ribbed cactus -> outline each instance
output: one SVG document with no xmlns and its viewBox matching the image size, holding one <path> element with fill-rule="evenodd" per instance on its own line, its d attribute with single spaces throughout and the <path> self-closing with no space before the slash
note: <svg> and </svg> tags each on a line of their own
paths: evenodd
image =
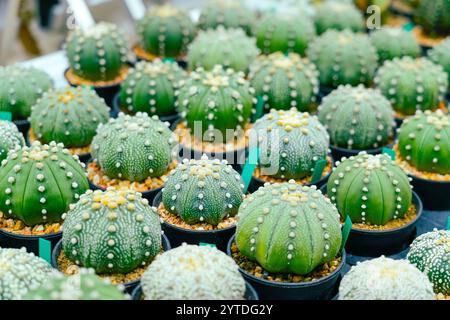
<svg viewBox="0 0 450 320">
<path fill-rule="evenodd" d="M 420 54 L 420 47 L 415 38 L 414 34 L 398 27 L 383 27 L 382 29 L 374 30 L 370 35 L 371 42 L 377 51 L 381 62 L 387 60 L 391 60 L 395 58 L 400 58 L 404 56 L 410 56 L 414 58 L 418 57 Z"/>
<path fill-rule="evenodd" d="M 236 243 L 240 253 L 252 260 L 257 261 L 263 269 L 269 272 L 290 273 L 304 275 L 309 273 L 317 267 L 334 259 L 339 252 L 341 241 L 341 234 L 338 212 L 331 202 L 314 187 L 301 186 L 291 181 L 289 183 L 275 184 L 268 184 L 246 198 L 239 209 L 236 237 Z"/>
<path fill-rule="evenodd" d="M 356 87 L 347 86 L 341 86 L 323 99 L 319 108 L 319 112 L 318 116 L 320 121 L 326 128 L 330 136 L 331 144 L 335 146 L 349 149 L 364 150 L 376 148 L 386 145 L 393 138 L 395 125 L 393 110 L 389 102 L 379 91 L 372 89 L 367 89 L 360 85 Z"/>
<path fill-rule="evenodd" d="M 25 145 L 25 141 L 22 134 L 12 122 L 0 120 L 0 161 L 4 160 L 7 156 L 9 151 L 13 150 L 17 147 L 21 147 Z"/>
<path fill-rule="evenodd" d="M 448 81 L 450 85 L 450 37 L 448 37 L 443 41 L 437 45 L 428 52 L 428 58 L 436 64 L 441 65 L 448 76 Z"/>
<path fill-rule="evenodd" d="M 416 238 L 411 245 L 407 257 L 407 259 L 421 271 L 426 273 L 433 286 L 436 293 L 440 293 L 446 295 L 450 295 L 450 230 L 434 230 L 434 231 L 423 234 Z"/>
<path fill-rule="evenodd" d="M 13 120 L 23 119 L 28 117 L 30 115 L 32 107 L 35 103 L 43 94 L 45 92 L 53 87 L 53 82 L 49 75 L 43 71 L 33 68 L 24 67 L 17 65 L 13 65 L 4 67 L 0 66 L 0 79 L 3 79 L 0 83 L 0 111 L 11 112 Z"/>
<path fill-rule="evenodd" d="M 221 25 L 216 29 L 211 29 L 199 32 L 198 36 L 194 40 L 189 46 L 189 50 L 187 58 L 189 67 L 193 70 L 199 67 L 209 70 L 213 69 L 217 65 L 232 68 L 237 71 L 247 72 L 250 64 L 258 55 L 258 51 L 254 39 L 247 36 L 242 29 L 224 29 Z"/>
<path fill-rule="evenodd" d="M 339 290 L 339 300 L 432 300 L 434 297 L 432 286 L 426 275 L 421 272 L 406 260 L 395 260 L 382 256 L 379 258 L 360 262 L 349 271 L 342 279 Z"/>
<path fill-rule="evenodd" d="M 110 188 L 104 192 L 98 190 L 94 191 L 90 190 L 80 197 L 80 201 L 73 205 L 65 216 L 62 246 L 66 257 L 83 267 L 92 268 L 99 274 L 124 273 L 130 272 L 138 267 L 147 265 L 161 251 L 161 228 L 159 219 L 155 209 L 149 206 L 147 200 L 142 198 L 141 194 L 131 190 L 119 191 Z"/>
<path fill-rule="evenodd" d="M 100 98 L 93 90 L 86 88 L 79 87 L 75 88 L 68 87 L 64 89 L 46 92 L 33 108 L 30 119 L 33 133 L 41 143 L 49 143 L 52 141 L 63 143 L 65 147 L 69 148 L 76 147 L 85 147 L 90 145 L 95 134 L 99 124 L 107 122 L 109 118 L 109 108 L 105 103 L 104 99 Z"/>
<path fill-rule="evenodd" d="M 370 39 L 367 35 L 360 33 L 354 33 L 348 30 L 341 31 L 329 30 L 312 41 L 307 51 L 307 55 L 312 62 L 317 66 L 320 76 L 320 82 L 323 86 L 336 87 L 341 84 L 349 84 L 353 85 L 362 84 L 370 84 L 374 76 L 376 68 L 378 67 L 378 55 L 375 48 L 371 44 Z"/>
<path fill-rule="evenodd" d="M 151 118 L 145 113 L 138 112 L 135 116 L 131 116 L 120 113 L 117 119 L 110 119 L 108 123 L 98 127 L 97 134 L 94 138 L 92 144 L 92 157 L 99 165 L 104 173 L 110 178 L 140 182 L 149 177 L 158 177 L 166 172 L 172 160 L 172 153 L 176 140 L 173 134 L 168 127 L 168 123 L 163 123 L 155 116 Z"/>
<path fill-rule="evenodd" d="M 294 107 L 302 111 L 307 111 L 312 110 L 316 101 L 316 96 L 319 91 L 319 74 L 315 65 L 311 63 L 308 59 L 302 58 L 297 54 L 291 52 L 286 56 L 280 52 L 276 52 L 267 56 L 261 56 L 251 65 L 249 77 L 251 80 L 251 84 L 255 89 L 256 96 L 262 96 L 266 111 L 272 109 L 287 109 Z"/>
<path fill-rule="evenodd" d="M 271 110 L 270 113 L 257 120 L 254 126 L 254 129 L 258 135 L 260 143 L 260 166 L 264 175 L 264 169 L 272 176 L 276 178 L 287 179 L 300 179 L 311 175 L 317 161 L 327 158 L 329 143 L 329 137 L 325 128 L 321 125 L 316 116 L 311 116 L 307 113 L 302 113 L 293 108 L 287 111 L 281 110 Z"/>
<path fill-rule="evenodd" d="M 29 290 L 36 289 L 47 281 L 50 277 L 53 271 L 50 265 L 44 260 L 36 256 L 32 253 L 27 253 L 25 248 L 19 249 L 0 248 L 0 300 L 20 300 L 26 295 Z"/>
<path fill-rule="evenodd" d="M 316 30 L 319 35 L 330 29 L 341 30 L 348 29 L 357 32 L 364 31 L 364 18 L 363 16 L 356 6 L 351 3 L 343 2 L 340 0 L 335 0 L 331 1 L 329 0 L 317 5 L 315 17 L 314 16 Z"/>
<path fill-rule="evenodd" d="M 243 300 L 245 292 L 245 282 L 238 270 L 238 266 L 233 259 L 217 249 L 206 246 L 184 245 L 164 253 L 156 258 L 143 275 L 141 281 L 143 295 L 146 300 Z"/>
<path fill-rule="evenodd" d="M 146 52 L 158 57 L 180 57 L 186 54 L 188 45 L 195 36 L 195 27 L 187 13 L 166 3 L 165 5 L 153 7 L 145 16 L 142 20 L 138 22 L 137 29 L 140 36 L 141 45 Z"/>
<path fill-rule="evenodd" d="M 441 66 L 433 63 L 425 58 L 414 59 L 410 57 L 405 57 L 401 58 L 395 58 L 391 61 L 386 61 L 379 69 L 375 78 L 375 84 L 390 101 L 395 111 L 399 114 L 403 116 L 413 115 L 418 110 L 436 109 L 443 100 L 448 88 L 448 82 L 447 75 L 443 70 Z"/>
<path fill-rule="evenodd" d="M 420 3 L 415 11 L 415 18 L 416 22 L 424 28 L 426 32 L 434 36 L 434 35 L 441 34 L 445 35 L 450 33 L 450 0 L 436 0 L 432 1 L 424 0 L 425 1 L 420 1 Z"/>
<path fill-rule="evenodd" d="M 428 111 L 422 112 L 417 112 L 415 116 L 409 118 L 404 121 L 400 129 L 398 140 L 398 149 L 401 157 L 414 167 L 420 171 L 437 173 L 442 174 L 450 174 L 450 115 L 444 113 L 440 110 L 433 112 Z"/>
<path fill-rule="evenodd" d="M 48 145 L 42 145 L 36 141 L 29 147 L 18 148 L 10 152 L 7 159 L 3 160 L 0 172 L 0 210 L 8 217 L 21 220 L 28 226 L 32 226 L 42 223 L 62 222 L 62 215 L 69 208 L 69 204 L 77 201 L 80 195 L 84 193 L 89 187 L 86 175 L 81 164 L 77 159 L 70 155 L 68 150 L 64 149 L 63 145 L 52 142 Z"/>
<path fill-rule="evenodd" d="M 140 62 L 136 64 L 135 68 L 131 69 L 121 87 L 120 94 L 120 108 L 128 113 L 145 112 L 151 115 L 166 116 L 174 114 L 175 112 L 176 91 L 180 89 L 180 80 L 185 79 L 187 75 L 177 64 L 168 62 L 164 63 L 158 59 L 151 62 Z"/>
<path fill-rule="evenodd" d="M 128 59 L 128 50 L 125 37 L 116 25 L 104 22 L 102 22 L 86 30 L 78 28 L 69 33 L 65 46 L 66 53 L 69 61 L 72 72 L 83 79 L 91 81 L 106 81 L 113 80 L 119 76 Z"/>
<path fill-rule="evenodd" d="M 408 177 L 400 167 L 386 154 L 372 155 L 366 154 L 363 152 L 358 155 L 347 158 L 342 158 L 341 162 L 336 163 L 337 167 L 333 171 L 328 181 L 327 188 L 328 195 L 337 208 L 343 218 L 349 216 L 353 222 L 370 224 L 375 225 L 384 225 L 391 220 L 403 217 L 408 210 L 412 202 L 412 189 L 409 183 Z"/>
</svg>

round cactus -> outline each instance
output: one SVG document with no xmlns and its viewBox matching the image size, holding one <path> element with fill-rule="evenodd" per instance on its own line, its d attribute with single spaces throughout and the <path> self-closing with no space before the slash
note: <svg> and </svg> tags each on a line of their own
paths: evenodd
<svg viewBox="0 0 450 320">
<path fill-rule="evenodd" d="M 358 8 L 351 3 L 342 2 L 338 0 L 339 1 L 327 1 L 320 4 L 316 7 L 315 21 L 315 25 L 317 33 L 320 34 L 324 33 L 328 29 L 342 30 L 347 29 L 357 32 L 364 31 L 364 18 Z"/>
<path fill-rule="evenodd" d="M 401 157 L 414 167 L 420 171 L 437 173 L 442 174 L 450 174 L 450 115 L 446 115 L 440 110 L 433 112 L 428 111 L 422 112 L 418 111 L 415 116 L 405 120 L 401 126 L 398 141 L 398 147 Z"/>
<path fill-rule="evenodd" d="M 0 300 L 20 300 L 26 295 L 29 290 L 35 289 L 45 283 L 50 277 L 53 271 L 50 265 L 44 260 L 36 256 L 32 253 L 27 253 L 25 248 L 19 249 L 0 248 Z"/>
<path fill-rule="evenodd" d="M 64 149 L 63 145 L 52 142 L 48 145 L 42 145 L 36 141 L 29 147 L 17 148 L 9 153 L 7 159 L 3 160 L 0 172 L 0 210 L 8 217 L 21 220 L 28 226 L 32 226 L 43 223 L 61 222 L 63 213 L 69 208 L 69 204 L 77 201 L 80 196 L 90 187 L 81 163 L 75 157 L 71 156 L 68 150 Z"/>
<path fill-rule="evenodd" d="M 376 49 L 380 59 L 380 63 L 386 60 L 391 60 L 395 58 L 400 58 L 404 56 L 410 56 L 414 58 L 418 57 L 420 54 L 420 47 L 415 38 L 413 33 L 400 28 L 388 27 L 384 27 L 384 28 L 376 30 L 370 34 L 370 38 L 373 45 Z"/>
<path fill-rule="evenodd" d="M 325 196 L 314 187 L 301 186 L 291 181 L 289 183 L 275 184 L 268 184 L 246 198 L 239 209 L 236 237 L 236 243 L 240 253 L 252 260 L 256 260 L 264 270 L 270 272 L 291 273 L 305 275 L 311 272 L 318 266 L 333 260 L 339 251 L 341 243 L 341 235 L 339 217 L 337 210 Z"/>
<path fill-rule="evenodd" d="M 120 90 L 120 108 L 128 113 L 145 112 L 151 115 L 166 116 L 174 114 L 175 110 L 176 93 L 180 86 L 179 84 L 180 80 L 185 79 L 187 75 L 177 64 L 168 62 L 164 63 L 158 59 L 151 62 L 139 62 L 134 68 L 130 70 Z"/>
<path fill-rule="evenodd" d="M 104 99 L 100 98 L 93 90 L 86 88 L 79 87 L 75 88 L 68 87 L 64 89 L 46 92 L 34 107 L 30 118 L 31 122 L 32 133 L 41 143 L 49 143 L 52 141 L 63 143 L 68 148 L 89 146 L 96 132 L 97 126 L 101 123 L 107 122 L 109 118 L 109 108 L 105 103 Z"/>
<path fill-rule="evenodd" d="M 353 222 L 373 224 L 374 225 L 384 225 L 391 220 L 403 217 L 408 210 L 412 202 L 412 188 L 410 185 L 408 177 L 402 169 L 386 154 L 370 155 L 362 151 L 359 155 L 348 158 L 342 158 L 342 162 L 336 162 L 337 167 L 333 171 L 329 179 L 327 186 L 327 193 L 331 200 L 336 206 L 343 218 L 349 216 Z"/>
<path fill-rule="evenodd" d="M 176 142 L 175 137 L 168 127 L 168 123 L 163 123 L 155 116 L 151 118 L 145 113 L 138 112 L 135 116 L 131 116 L 120 113 L 117 119 L 110 119 L 107 124 L 101 124 L 97 130 L 97 134 L 94 138 L 92 144 L 92 157 L 99 165 L 104 173 L 110 178 L 140 182 L 149 177 L 158 177 L 166 172 L 172 160 L 172 152 Z"/>
<path fill-rule="evenodd" d="M 415 11 L 415 19 L 419 25 L 421 25 L 425 30 L 427 32 L 433 35 L 440 34 L 446 35 L 450 33 L 450 0 L 440 0 L 428 1 L 420 1 L 420 3 Z"/>
<path fill-rule="evenodd" d="M 7 156 L 10 150 L 14 150 L 17 146 L 21 147 L 25 145 L 25 141 L 22 134 L 12 122 L 0 120 L 0 161 L 4 160 Z"/>
<path fill-rule="evenodd" d="M 450 296 L 450 230 L 434 230 L 434 231 L 423 234 L 416 238 L 411 245 L 407 257 L 407 259 L 421 271 L 426 273 L 433 285 L 435 293 L 439 293 Z"/>
<path fill-rule="evenodd" d="M 265 56 L 261 56 L 251 65 L 249 77 L 252 85 L 255 88 L 256 96 L 262 96 L 264 102 L 264 106 L 267 111 L 272 108 L 277 109 L 287 109 L 295 107 L 303 111 L 307 111 L 311 109 L 316 101 L 316 96 L 319 91 L 319 74 L 314 64 L 294 53 L 290 53 L 286 56 L 279 52 Z"/>
<path fill-rule="evenodd" d="M 161 228 L 159 219 L 155 208 L 150 207 L 147 200 L 142 198 L 141 194 L 131 190 L 117 191 L 111 188 L 104 192 L 98 190 L 94 191 L 90 190 L 80 197 L 80 201 L 73 205 L 65 216 L 62 246 L 66 257 L 83 267 L 92 268 L 99 274 L 128 273 L 141 266 L 146 265 L 161 251 Z"/>
<path fill-rule="evenodd" d="M 434 297 L 432 286 L 426 275 L 421 272 L 406 260 L 395 260 L 382 256 L 379 258 L 361 262 L 351 268 L 349 272 L 343 277 L 339 289 L 339 300 L 432 300 Z"/>
<path fill-rule="evenodd" d="M 447 37 L 446 39 L 429 51 L 428 55 L 429 59 L 435 63 L 436 64 L 441 65 L 448 76 L 448 82 L 450 85 L 450 37 Z"/>
<path fill-rule="evenodd" d="M 0 111 L 11 112 L 13 120 L 24 119 L 30 116 L 32 106 L 43 94 L 45 92 L 53 87 L 53 81 L 46 72 L 33 68 L 27 68 L 17 65 L 3 67 L 0 65 L 0 79 L 3 79 L 0 83 Z"/>
<path fill-rule="evenodd" d="M 91 81 L 108 81 L 113 80 L 119 76 L 128 59 L 128 49 L 126 43 L 125 37 L 118 28 L 117 26 L 109 23 L 102 22 L 86 30 L 78 28 L 71 32 L 68 37 L 65 46 L 66 53 L 69 60 L 71 70 L 76 75 L 84 79 Z"/>
<path fill-rule="evenodd" d="M 245 292 L 245 282 L 239 271 L 237 265 L 232 258 L 217 249 L 206 246 L 201 247 L 193 245 L 184 245 L 164 253 L 156 258 L 143 275 L 141 281 L 144 298 L 148 300 L 243 300 Z"/>
<path fill-rule="evenodd" d="M 374 76 L 378 63 L 378 55 L 368 36 L 361 33 L 354 33 L 348 30 L 341 31 L 329 30 L 319 37 L 313 40 L 308 49 L 307 55 L 310 59 L 318 68 L 320 75 L 320 82 L 323 86 L 336 87 L 341 84 L 349 84 L 353 85 L 362 84 L 370 84 Z"/>
<path fill-rule="evenodd" d="M 256 121 L 254 128 L 259 137 L 260 143 L 260 164 L 263 174 L 265 169 L 272 176 L 276 178 L 287 179 L 300 179 L 311 175 L 317 161 L 327 158 L 329 143 L 329 137 L 325 128 L 321 125 L 316 116 L 311 116 L 307 113 L 302 113 L 293 108 L 287 111 L 281 110 L 271 110 L 270 113 L 261 118 Z"/>
<path fill-rule="evenodd" d="M 393 138 L 395 125 L 393 110 L 389 102 L 379 91 L 365 88 L 361 85 L 354 87 L 347 85 L 339 87 L 321 101 L 318 115 L 320 122 L 324 124 L 330 136 L 331 144 L 335 146 L 349 149 L 364 150 L 381 147 L 388 144 L 389 140 Z"/>
<path fill-rule="evenodd" d="M 189 16 L 184 11 L 167 4 L 161 6 L 157 6 L 151 9 L 141 21 L 140 20 L 137 27 L 141 40 L 141 44 L 146 52 L 159 57 L 180 57 L 186 54 L 188 45 L 194 37 L 195 33 L 195 27 Z"/>
<path fill-rule="evenodd" d="M 242 29 L 224 29 L 221 25 L 216 29 L 211 29 L 204 31 L 200 31 L 198 35 L 189 46 L 189 50 L 187 58 L 189 67 L 192 69 L 202 67 L 207 70 L 211 70 L 217 65 L 232 68 L 237 71 L 247 71 L 251 62 L 255 59 L 258 54 L 258 50 L 254 39 L 248 37 Z"/>
</svg>

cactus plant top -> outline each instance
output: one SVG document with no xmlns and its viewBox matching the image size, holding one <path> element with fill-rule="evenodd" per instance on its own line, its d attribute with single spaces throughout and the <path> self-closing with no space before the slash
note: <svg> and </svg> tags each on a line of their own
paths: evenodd
<svg viewBox="0 0 450 320">
<path fill-rule="evenodd" d="M 351 30 L 355 32 L 359 32 L 364 30 L 364 18 L 361 12 L 351 3 L 347 3 L 340 0 L 336 1 L 326 1 L 318 5 L 316 9 L 315 20 L 315 24 L 317 33 L 320 34 L 324 33 L 328 29 L 342 30 L 347 29 Z"/>
<path fill-rule="evenodd" d="M 23 136 L 12 122 L 0 120 L 0 161 L 3 161 L 7 157 L 9 150 L 14 150 L 17 146 L 21 147 L 25 145 L 25 141 Z"/>
<path fill-rule="evenodd" d="M 413 33 L 398 27 L 395 28 L 391 27 L 385 27 L 375 31 L 370 34 L 371 41 L 375 48 L 376 48 L 380 58 L 380 62 L 387 60 L 391 60 L 397 57 L 410 56 L 415 58 L 420 55 L 420 47 L 415 38 Z"/>
<path fill-rule="evenodd" d="M 428 54 L 428 58 L 435 63 L 441 65 L 444 69 L 444 70 L 448 75 L 448 81 L 450 85 L 450 37 L 447 37 L 446 39 L 439 44 L 432 48 Z"/>
</svg>

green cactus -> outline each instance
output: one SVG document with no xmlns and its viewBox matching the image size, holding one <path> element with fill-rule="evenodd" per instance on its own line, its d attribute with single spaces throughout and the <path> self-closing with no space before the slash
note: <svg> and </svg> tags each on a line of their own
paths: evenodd
<svg viewBox="0 0 450 320">
<path fill-rule="evenodd" d="M 450 85 L 450 37 L 448 37 L 443 41 L 437 45 L 428 52 L 428 58 L 436 64 L 441 65 L 448 76 L 448 82 Z"/>
<path fill-rule="evenodd" d="M 420 57 L 420 47 L 413 33 L 397 27 L 384 27 L 381 29 L 375 30 L 370 35 L 370 37 L 372 44 L 376 49 L 380 59 L 380 63 L 386 60 L 391 60 L 395 58 L 400 58 L 404 56 L 409 56 L 415 58 Z"/>
<path fill-rule="evenodd" d="M 255 88 L 256 96 L 262 96 L 264 102 L 264 106 L 267 111 L 271 109 L 287 109 L 295 107 L 302 111 L 308 111 L 312 109 L 316 101 L 316 96 L 319 91 L 319 74 L 315 65 L 305 59 L 294 53 L 290 53 L 286 56 L 279 52 L 265 56 L 261 56 L 251 65 L 249 77 L 251 80 L 251 85 Z"/>
<path fill-rule="evenodd" d="M 434 296 L 432 286 L 426 275 L 421 272 L 406 260 L 395 260 L 382 256 L 378 258 L 361 262 L 351 268 L 349 272 L 342 279 L 339 289 L 339 300 L 433 300 Z"/>
<path fill-rule="evenodd" d="M 450 174 L 450 115 L 444 113 L 440 110 L 433 112 L 428 111 L 422 112 L 418 111 L 415 116 L 405 120 L 400 128 L 398 140 L 398 149 L 401 157 L 414 167 L 420 171 L 430 172 L 442 174 Z"/>
<path fill-rule="evenodd" d="M 53 87 L 53 82 L 49 75 L 43 71 L 33 68 L 28 68 L 17 65 L 2 67 L 0 65 L 0 79 L 3 79 L 0 83 L 0 111 L 11 112 L 13 120 L 24 119 L 30 116 L 32 106 L 43 94 L 45 92 Z"/>
<path fill-rule="evenodd" d="M 80 195 L 84 193 L 89 187 L 88 181 L 82 165 L 76 156 L 71 156 L 68 150 L 64 149 L 63 145 L 52 142 L 48 145 L 41 145 L 37 140 L 29 147 L 17 148 L 9 153 L 7 159 L 3 160 L 0 172 L 0 210 L 8 217 L 21 220 L 28 226 L 32 226 L 43 223 L 61 222 L 63 213 L 69 208 L 69 204 L 77 201 Z"/>
<path fill-rule="evenodd" d="M 209 70 L 213 69 L 216 65 L 221 65 L 226 68 L 231 68 L 237 71 L 247 72 L 250 64 L 258 55 L 258 51 L 254 39 L 247 36 L 242 29 L 224 29 L 221 25 L 215 29 L 200 31 L 198 35 L 190 45 L 187 57 L 189 67 L 193 70 L 200 67 Z"/>
<path fill-rule="evenodd" d="M 186 73 L 177 64 L 168 62 L 164 63 L 158 59 L 151 62 L 140 62 L 136 64 L 135 68 L 131 69 L 121 87 L 120 94 L 120 108 L 128 113 L 145 112 L 151 115 L 166 116 L 174 114 L 175 112 L 176 91 L 180 89 L 179 81 L 187 77 Z"/>
<path fill-rule="evenodd" d="M 351 30 L 355 32 L 360 32 L 364 31 L 364 23 L 365 21 L 363 16 L 356 6 L 351 3 L 349 3 L 333 0 L 335 1 L 326 1 L 320 4 L 316 8 L 315 21 L 315 25 L 317 33 L 320 34 L 324 33 L 328 29 L 342 30 L 347 29 Z"/>
<path fill-rule="evenodd" d="M 141 194 L 131 190 L 117 191 L 111 187 L 106 192 L 89 190 L 81 196 L 79 202 L 72 206 L 65 216 L 62 247 L 67 258 L 81 266 L 94 269 L 98 274 L 127 273 L 141 266 L 148 265 L 161 250 L 161 229 L 159 217 L 156 213 L 156 209 L 149 206 L 147 200 L 142 198 Z"/>
<path fill-rule="evenodd" d="M 98 127 L 97 134 L 94 138 L 92 144 L 92 157 L 99 165 L 104 173 L 110 178 L 140 182 L 149 177 L 159 177 L 166 172 L 172 160 L 172 152 L 176 142 L 174 135 L 167 126 L 170 124 L 161 122 L 156 116 L 150 117 L 145 113 L 138 112 L 135 116 L 131 116 L 120 113 L 117 119 L 110 119 L 108 123 Z"/>
<path fill-rule="evenodd" d="M 420 1 L 420 3 L 415 11 L 415 19 L 417 23 L 423 27 L 426 32 L 434 36 L 439 34 L 446 35 L 450 33 L 450 0 L 438 0 L 430 1 L 424 0 L 426 1 Z"/>
<path fill-rule="evenodd" d="M 238 269 L 237 265 L 232 258 L 215 248 L 204 246 L 189 245 L 183 244 L 183 245 L 164 253 L 156 258 L 143 275 L 141 281 L 143 295 L 146 300 L 243 300 L 245 292 L 245 282 Z"/>
<path fill-rule="evenodd" d="M 318 116 L 320 121 L 326 128 L 330 136 L 331 144 L 335 146 L 349 149 L 364 150 L 385 146 L 394 135 L 395 123 L 393 110 L 389 102 L 379 91 L 372 89 L 367 89 L 363 86 L 353 87 L 347 85 L 339 87 L 322 100 L 322 104 L 319 107 L 319 112 Z"/>
<path fill-rule="evenodd" d="M 21 147 L 25 145 L 25 141 L 22 134 L 12 122 L 0 120 L 0 162 L 4 160 L 7 156 L 10 150 L 14 150 L 17 146 Z"/>
</svg>

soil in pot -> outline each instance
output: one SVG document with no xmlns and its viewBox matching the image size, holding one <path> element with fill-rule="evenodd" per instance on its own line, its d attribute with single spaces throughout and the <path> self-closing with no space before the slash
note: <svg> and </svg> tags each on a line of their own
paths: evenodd
<svg viewBox="0 0 450 320">
<path fill-rule="evenodd" d="M 395 114 L 395 121 L 397 125 L 397 127 L 400 127 L 402 125 L 403 121 L 405 118 L 413 116 L 414 115 L 405 115 L 396 111 Z M 446 102 L 442 101 L 441 102 L 438 108 L 436 109 L 441 110 L 445 113 L 448 113 L 449 110 L 448 109 L 446 106 Z"/>
</svg>

